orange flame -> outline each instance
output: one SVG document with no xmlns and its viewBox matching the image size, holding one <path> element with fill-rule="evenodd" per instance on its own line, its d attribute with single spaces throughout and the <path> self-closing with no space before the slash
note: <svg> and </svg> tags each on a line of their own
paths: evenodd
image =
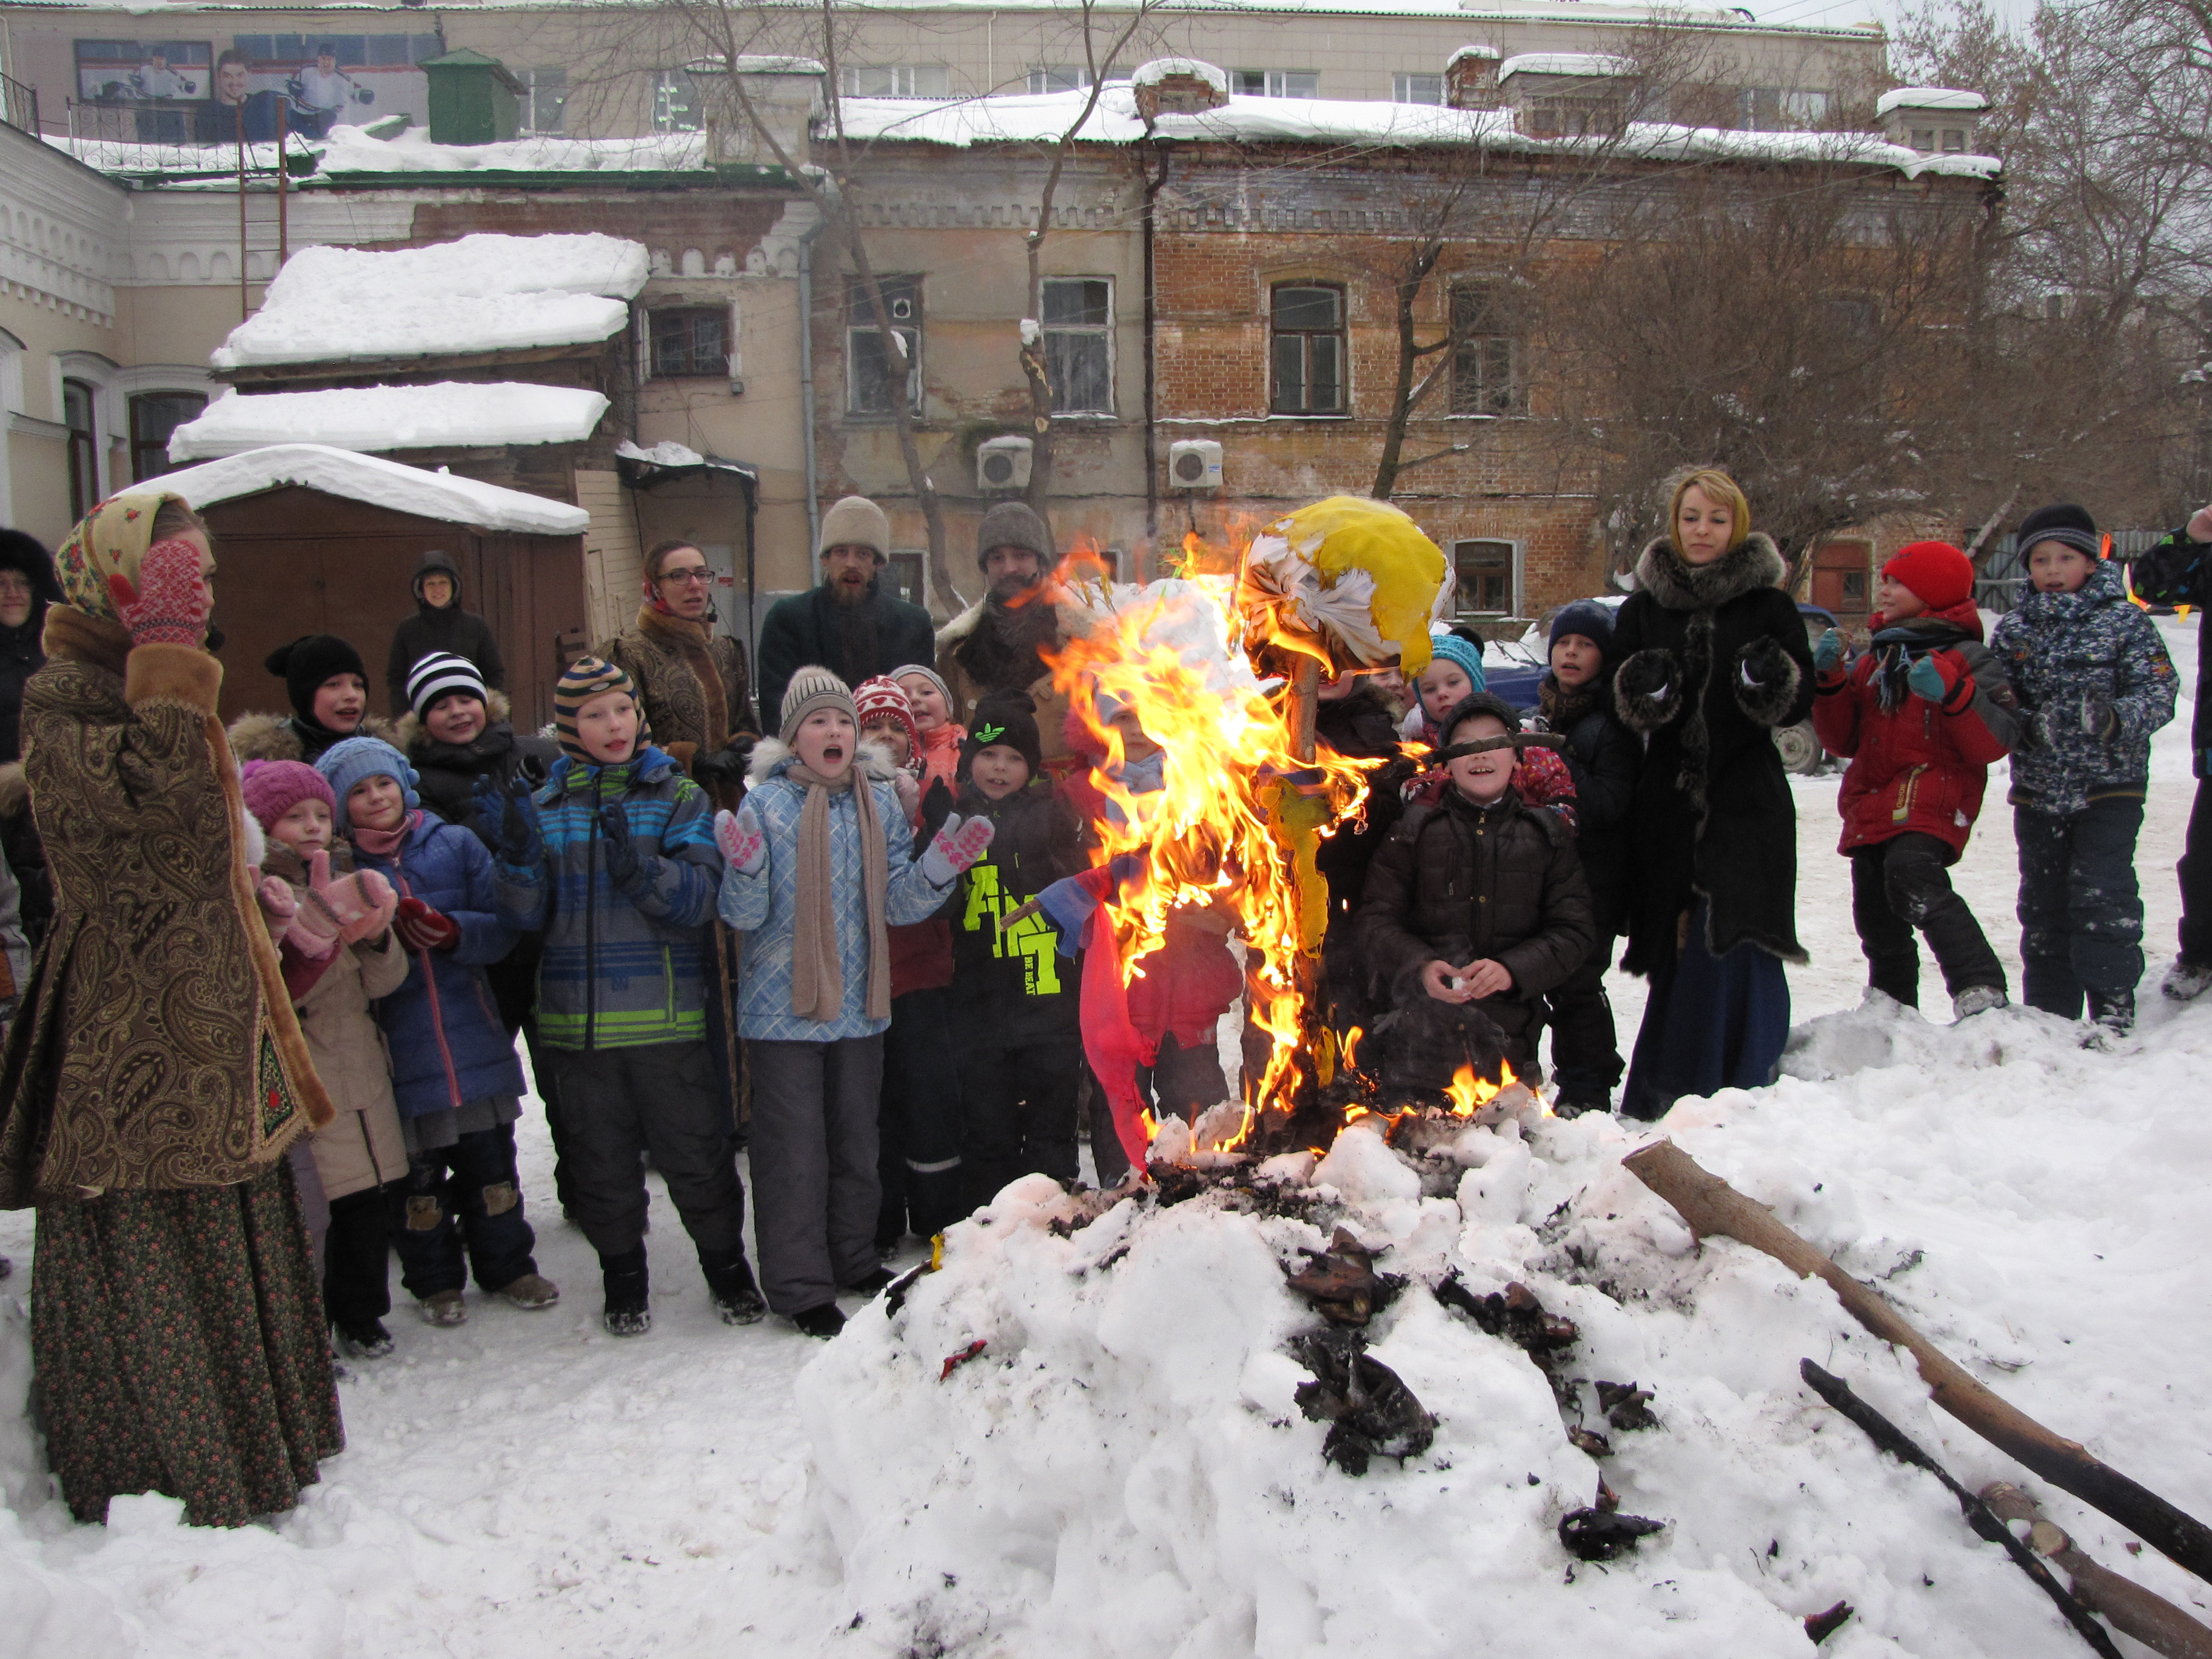
<svg viewBox="0 0 2212 1659">
<path fill-rule="evenodd" d="M 1318 982 L 1318 948 L 1325 905 L 1300 878 L 1296 859 L 1301 823 L 1325 835 L 1360 811 L 1375 762 L 1297 756 L 1285 694 L 1267 695 L 1244 672 L 1243 651 L 1270 642 L 1249 629 L 1236 608 L 1236 577 L 1249 537 L 1225 550 L 1191 535 L 1184 541 L 1181 584 L 1107 613 L 1048 660 L 1054 680 L 1106 757 L 1094 778 L 1111 805 L 1096 861 L 1131 855 L 1141 873 L 1107 902 L 1125 984 L 1145 971 L 1145 959 L 1163 946 L 1171 917 L 1227 932 L 1247 944 L 1248 1018 L 1269 1038 L 1270 1056 L 1260 1078 L 1248 1079 L 1238 1144 L 1249 1138 L 1260 1106 L 1285 1101 L 1297 1054 L 1309 1040 L 1307 999 Z M 1162 750 L 1163 787 L 1139 794 L 1116 776 L 1139 734 Z M 1134 718 L 1130 735 L 1098 708 L 1104 697 Z"/>
<path fill-rule="evenodd" d="M 1517 1080 L 1510 1066 L 1500 1063 L 1500 1079 L 1496 1082 L 1476 1076 L 1470 1063 L 1462 1062 L 1446 1091 L 1454 1116 L 1471 1117 L 1484 1105 L 1494 1099 Z"/>
</svg>

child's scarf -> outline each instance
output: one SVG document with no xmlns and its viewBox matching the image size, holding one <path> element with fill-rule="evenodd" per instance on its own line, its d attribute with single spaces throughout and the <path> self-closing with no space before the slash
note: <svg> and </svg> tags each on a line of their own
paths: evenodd
<svg viewBox="0 0 2212 1659">
<path fill-rule="evenodd" d="M 890 961 L 887 929 L 887 845 L 871 788 L 857 761 L 836 779 L 823 779 L 794 759 L 782 775 L 806 790 L 799 828 L 793 963 L 793 1011 L 798 1017 L 822 1024 L 836 1020 L 842 1007 L 845 992 L 837 940 L 830 816 L 832 793 L 852 793 L 857 816 L 868 933 L 868 977 L 865 1014 L 872 1021 L 890 1018 Z"/>
<path fill-rule="evenodd" d="M 374 830 L 357 825 L 350 827 L 349 836 L 356 848 L 372 857 L 395 863 L 406 840 L 423 821 L 422 811 L 416 810 L 404 813 L 399 824 L 389 830 Z"/>
</svg>

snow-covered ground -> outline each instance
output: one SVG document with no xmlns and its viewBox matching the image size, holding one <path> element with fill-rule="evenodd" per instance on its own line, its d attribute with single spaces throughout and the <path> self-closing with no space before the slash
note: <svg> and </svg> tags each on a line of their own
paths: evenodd
<svg viewBox="0 0 2212 1659">
<path fill-rule="evenodd" d="M 0 1215 L 0 1249 L 18 1265 L 0 1294 L 0 1656 L 471 1654 L 1231 1655 L 1508 1653 L 1737 1656 L 1807 1652 L 1801 1617 L 1845 1599 L 1858 1613 L 1822 1650 L 1846 1656 L 2069 1654 L 2080 1641 L 1994 1548 L 1975 1543 L 1935 1482 L 1885 1461 L 1797 1381 L 1802 1357 L 1839 1373 L 1973 1485 L 2021 1471 L 1928 1404 L 1911 1367 L 1871 1341 L 1820 1288 L 1725 1240 L 1695 1248 L 1677 1218 L 1617 1166 L 1644 1137 L 1603 1118 L 1475 1133 L 1455 1199 L 1417 1199 L 1380 1147 L 1352 1145 L 1319 1173 L 1386 1270 L 1430 1278 L 1449 1264 L 1478 1291 L 1520 1278 L 1583 1328 L 1571 1371 L 1653 1388 L 1661 1429 L 1620 1435 L 1604 1472 L 1628 1510 L 1670 1523 L 1632 1559 L 1571 1568 L 1553 1528 L 1592 1495 L 1599 1467 L 1566 1444 L 1551 1394 L 1526 1358 L 1413 1287 L 1375 1322 L 1375 1346 L 1440 1420 L 1429 1452 L 1352 1480 L 1320 1459 L 1321 1430 L 1291 1403 L 1301 1372 L 1280 1345 L 1312 1318 L 1282 1287 L 1276 1263 L 1323 1237 L 1308 1220 L 1221 1213 L 1215 1200 L 1118 1212 L 1063 1239 L 1036 1188 L 1009 1189 L 987 1225 L 965 1224 L 894 1322 L 875 1304 L 826 1350 L 771 1322 L 734 1332 L 716 1323 L 672 1212 L 656 1202 L 656 1330 L 620 1343 L 599 1332 L 595 1265 L 580 1236 L 550 1217 L 550 1151 L 535 1114 L 523 1121 L 525 1189 L 539 1203 L 540 1263 L 569 1299 L 538 1316 L 473 1300 L 471 1323 L 446 1332 L 395 1317 L 399 1352 L 342 1382 L 349 1446 L 293 1516 L 231 1534 L 182 1528 L 166 1499 L 120 1499 L 107 1529 L 76 1528 L 50 1493 L 23 1415 L 30 1215 Z M 1791 975 L 1802 1040 L 1774 1088 L 1683 1104 L 1666 1126 L 1686 1149 L 1888 1292 L 1937 1341 L 2018 1406 L 2200 1516 L 2212 1515 L 2212 1424 L 2199 1394 L 2212 1349 L 2199 1266 L 2210 1249 L 2212 1003 L 2178 1009 L 2156 995 L 2179 908 L 2172 872 L 2189 805 L 2185 732 L 2199 624 L 2167 623 L 2185 707 L 2161 738 L 2141 859 L 2151 946 L 2141 1029 L 2112 1054 L 2084 1050 L 2053 1020 L 2012 1011 L 1953 1029 L 1930 963 L 1921 1021 L 1856 1011 L 1862 980 L 1828 778 L 1800 781 L 1801 921 L 1814 963 Z M 2000 777 L 1959 879 L 2016 975 L 2012 848 Z M 2027 1481 L 2097 1559 L 2202 1611 L 2212 1593 L 2070 1498 Z M 1641 1005 L 1634 981 L 1615 985 L 1624 1042 Z M 981 1336 L 987 1349 L 940 1380 L 943 1359 Z"/>
</svg>

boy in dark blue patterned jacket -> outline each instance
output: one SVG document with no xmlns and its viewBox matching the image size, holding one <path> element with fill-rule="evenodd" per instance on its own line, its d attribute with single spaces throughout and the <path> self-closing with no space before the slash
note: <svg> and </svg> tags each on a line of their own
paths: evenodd
<svg viewBox="0 0 2212 1659">
<path fill-rule="evenodd" d="M 2173 718 L 2176 689 L 2172 666 L 2152 620 L 2130 599 L 2118 567 L 2103 556 L 2102 539 L 2086 510 L 2067 503 L 2030 513 L 2018 534 L 2032 589 L 1995 627 L 1990 649 L 2005 666 L 2022 713 L 2010 764 L 2021 879 L 2024 1000 L 2032 1006 L 2072 1019 L 2087 1011 L 2106 1037 L 2130 1030 L 2142 967 L 2142 908 L 2134 865 L 2148 786 L 2150 735 Z"/>
<path fill-rule="evenodd" d="M 714 1307 L 726 1323 L 752 1323 L 765 1311 L 744 1249 L 744 1194 L 734 1165 L 734 1126 L 706 1042 L 703 930 L 712 922 L 723 862 L 713 839 L 711 802 L 672 757 L 651 744 L 634 684 L 622 670 L 586 655 L 562 676 L 555 696 L 561 757 L 547 785 L 526 800 L 484 791 L 483 821 L 498 826 L 497 871 L 501 914 L 511 927 L 544 930 L 536 1015 L 539 1042 L 558 1073 L 552 1109 L 559 1113 L 577 1220 L 600 1257 L 605 1291 L 605 1326 L 614 1335 L 642 1334 L 652 1324 L 644 1228 L 648 1207 L 641 1156 L 648 1151 L 696 1248 Z"/>
<path fill-rule="evenodd" d="M 2196 793 L 2179 872 L 2183 901 L 2178 955 L 2163 981 L 2164 994 L 2178 1001 L 2191 1000 L 2212 986 L 2212 657 L 2200 651 L 2191 744 Z M 2212 506 L 2204 507 L 2133 564 L 2130 572 L 2135 592 L 2143 600 L 2212 611 Z"/>
</svg>

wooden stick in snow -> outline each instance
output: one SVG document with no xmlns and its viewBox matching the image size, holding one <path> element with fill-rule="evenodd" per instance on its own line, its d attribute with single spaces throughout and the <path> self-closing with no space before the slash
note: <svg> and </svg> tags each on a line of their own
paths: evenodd
<svg viewBox="0 0 2212 1659">
<path fill-rule="evenodd" d="M 1995 1482 L 1983 1489 L 1981 1498 L 1999 1518 L 2008 1522 L 2029 1522 L 2028 1543 L 2068 1575 L 2074 1596 L 2085 1607 L 2105 1616 L 2114 1627 L 2170 1659 L 2212 1659 L 2212 1630 L 2175 1603 L 2103 1566 L 2081 1553 L 2064 1531 L 2045 1517 L 2032 1496 L 2010 1483 Z"/>
<path fill-rule="evenodd" d="M 1678 1211 L 1697 1235 L 1730 1237 L 1771 1256 L 1803 1277 L 1820 1277 L 1831 1285 L 1848 1312 L 1880 1339 L 1910 1351 L 1936 1404 L 2028 1468 L 2108 1516 L 2197 1576 L 2212 1581 L 2212 1528 L 2021 1413 L 1976 1380 L 1912 1327 L 1880 1293 L 1863 1284 L 1757 1204 L 1702 1167 L 1670 1141 L 1663 1139 L 1624 1158 L 1624 1167 Z"/>
</svg>

